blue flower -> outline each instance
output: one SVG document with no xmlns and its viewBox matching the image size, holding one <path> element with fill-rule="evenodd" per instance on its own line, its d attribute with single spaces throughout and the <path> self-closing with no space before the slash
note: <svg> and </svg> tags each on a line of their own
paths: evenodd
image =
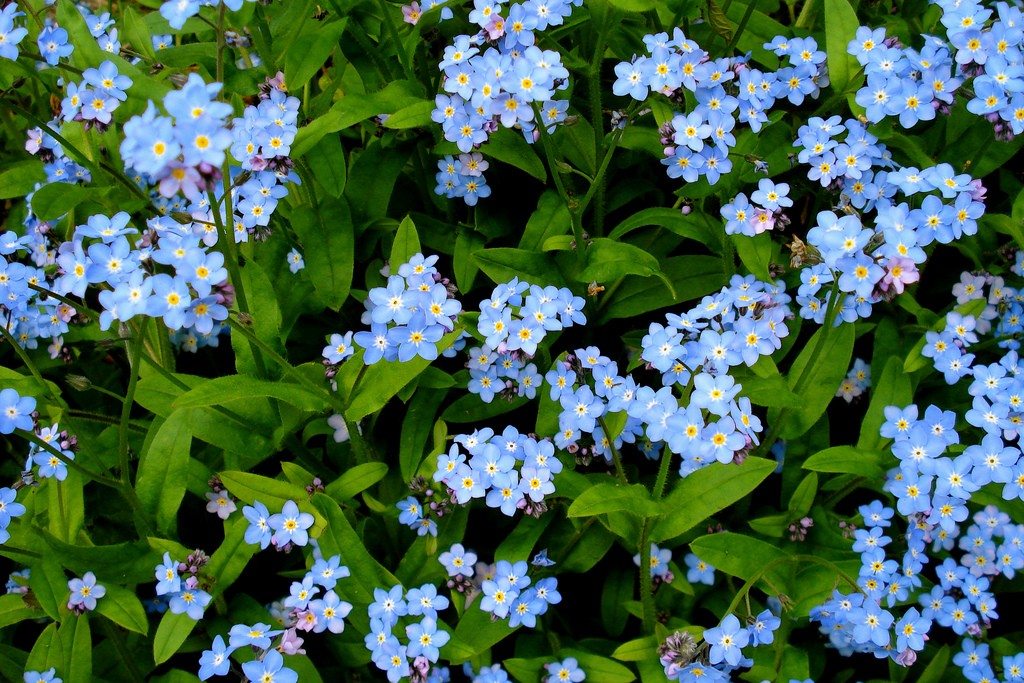
<svg viewBox="0 0 1024 683">
<path fill-rule="evenodd" d="M 78 607 L 90 611 L 95 609 L 97 600 L 101 598 L 106 594 L 106 590 L 104 586 L 97 584 L 95 575 L 91 572 L 86 572 L 81 579 L 75 578 L 68 581 L 68 587 L 71 591 L 71 595 L 68 603 L 69 610 Z"/>
<path fill-rule="evenodd" d="M 7 388 L 0 390 L 0 434 L 10 434 L 16 429 L 31 431 L 33 427 L 32 414 L 36 407 L 36 399 L 30 396 L 22 397 L 15 389 Z"/>
<path fill-rule="evenodd" d="M 278 651 L 273 649 L 267 651 L 261 660 L 250 661 L 242 665 L 243 672 L 248 680 L 253 683 L 298 683 L 298 674 L 293 670 L 284 666 L 283 657 Z"/>
<path fill-rule="evenodd" d="M 204 681 L 214 676 L 224 676 L 228 674 L 230 670 L 230 655 L 234 651 L 234 647 L 226 646 L 222 637 L 217 635 L 212 644 L 212 649 L 204 651 L 199 661 L 200 667 L 198 674 L 199 679 Z"/>
<path fill-rule="evenodd" d="M 747 645 L 750 639 L 750 633 L 741 626 L 739 620 L 733 615 L 729 614 L 722 621 L 718 627 L 703 631 L 703 638 L 710 646 L 708 661 L 712 664 L 718 664 L 724 662 L 731 666 L 737 666 L 742 658 L 741 649 Z"/>
<path fill-rule="evenodd" d="M 243 515 L 250 523 L 245 534 L 245 541 L 250 544 L 259 544 L 262 549 L 266 549 L 270 544 L 273 538 L 273 530 L 269 525 L 270 514 L 265 505 L 255 500 L 253 506 L 243 506 Z"/>
<path fill-rule="evenodd" d="M 276 546 L 281 547 L 289 543 L 293 543 L 298 546 L 303 546 L 307 544 L 309 538 L 307 530 L 312 526 L 315 520 L 312 514 L 301 512 L 294 501 L 289 500 L 284 505 L 281 513 L 270 516 L 266 523 L 274 530 L 272 541 Z"/>
</svg>

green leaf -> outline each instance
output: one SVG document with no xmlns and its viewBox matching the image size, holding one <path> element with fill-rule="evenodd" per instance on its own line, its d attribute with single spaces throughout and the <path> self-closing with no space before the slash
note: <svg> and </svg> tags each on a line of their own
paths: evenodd
<svg viewBox="0 0 1024 683">
<path fill-rule="evenodd" d="M 346 419 L 351 422 L 356 422 L 378 410 L 429 366 L 430 362 L 418 356 L 406 362 L 381 362 L 368 366 L 359 383 L 345 412 Z M 444 336 L 437 346 L 439 353 L 450 346 L 461 333 L 461 328 L 457 325 L 455 330 Z M 357 353 L 350 363 L 361 362 L 361 353 Z"/>
<path fill-rule="evenodd" d="M 803 479 L 794 492 L 790 500 L 788 509 L 790 519 L 801 518 L 809 512 L 814 502 L 818 487 L 818 477 L 816 473 L 812 472 Z"/>
<path fill-rule="evenodd" d="M 453 271 L 458 288 L 462 292 L 470 292 L 479 269 L 472 256 L 484 247 L 485 239 L 482 235 L 470 230 L 464 229 L 458 232 L 453 257 Z"/>
<path fill-rule="evenodd" d="M 884 478 L 884 472 L 878 452 L 849 446 L 837 446 L 813 453 L 803 464 L 804 469 L 819 472 L 855 474 L 876 481 Z"/>
<path fill-rule="evenodd" d="M 325 493 L 337 502 L 348 500 L 382 480 L 388 471 L 388 464 L 379 462 L 371 462 L 357 465 L 349 469 L 337 479 L 325 487 Z"/>
<path fill-rule="evenodd" d="M 640 248 L 630 244 L 616 241 L 606 238 L 595 238 L 586 250 L 586 265 L 576 278 L 579 282 L 589 282 L 610 283 L 627 275 L 638 275 L 647 277 L 661 272 L 657 258 Z"/>
<path fill-rule="evenodd" d="M 386 146 L 379 141 L 375 140 L 359 153 L 353 152 L 350 157 L 351 165 L 345 195 L 356 219 L 361 225 L 386 218 L 397 181 L 412 152 L 412 148 Z"/>
<path fill-rule="evenodd" d="M 20 622 L 27 619 L 41 617 L 40 611 L 29 606 L 21 594 L 7 594 L 0 596 L 0 629 Z"/>
<path fill-rule="evenodd" d="M 646 12 L 656 8 L 658 4 L 653 0 L 609 0 L 609 4 L 620 9 L 630 12 Z"/>
<path fill-rule="evenodd" d="M 564 286 L 565 282 L 558 269 L 552 256 L 522 249 L 508 248 L 493 248 L 481 250 L 473 255 L 481 270 L 496 283 L 504 283 L 515 277 L 542 286 L 550 285 Z"/>
<path fill-rule="evenodd" d="M 330 110 L 299 130 L 291 149 L 291 158 L 299 158 L 313 148 L 321 138 L 330 133 L 336 132 L 379 114 L 391 114 L 407 106 L 423 101 L 422 87 L 418 84 L 408 81 L 400 80 L 389 83 L 382 91 L 366 94 L 356 93 L 347 95 L 335 101 Z"/>
<path fill-rule="evenodd" d="M 65 683 L 92 683 L 93 653 L 88 613 L 78 616 L 73 616 L 63 621 L 58 629 L 57 634 L 63 653 L 64 666 L 60 670 L 61 677 Z"/>
<path fill-rule="evenodd" d="M 938 683 L 942 680 L 951 658 L 949 645 L 943 645 L 938 651 L 929 663 L 927 667 L 922 671 L 921 676 L 917 679 L 917 683 Z"/>
<path fill-rule="evenodd" d="M 612 657 L 621 661 L 640 661 L 657 655 L 657 650 L 659 643 L 653 636 L 649 636 L 632 640 L 622 644 L 612 653 Z"/>
<path fill-rule="evenodd" d="M 47 558 L 32 564 L 29 582 L 29 587 L 43 611 L 52 619 L 59 621 L 63 618 L 59 609 L 66 604 L 69 593 L 68 581 L 62 568 L 53 558 Z"/>
<path fill-rule="evenodd" d="M 619 239 L 630 232 L 643 227 L 655 226 L 663 228 L 677 235 L 710 245 L 719 239 L 716 235 L 712 234 L 708 227 L 707 219 L 703 214 L 696 212 L 684 215 L 679 210 L 667 207 L 652 207 L 641 210 L 619 223 L 609 234 L 609 239 Z"/>
<path fill-rule="evenodd" d="M 513 632 L 506 620 L 492 621 L 490 614 L 481 610 L 477 600 L 467 611 L 460 620 L 445 649 L 445 653 L 452 664 L 460 664 L 488 650 Z"/>
<path fill-rule="evenodd" d="M 174 614 L 166 611 L 161 619 L 154 637 L 153 648 L 154 661 L 158 666 L 174 655 L 198 623 L 186 614 Z"/>
<path fill-rule="evenodd" d="M 575 499 L 568 509 L 567 516 L 571 518 L 596 516 L 600 514 L 616 512 L 627 512 L 642 517 L 655 517 L 661 514 L 662 508 L 650 498 L 650 493 L 646 487 L 640 484 L 627 485 L 619 483 L 606 482 L 597 484 L 587 489 Z"/>
<path fill-rule="evenodd" d="M 519 244 L 519 248 L 529 251 L 538 251 L 547 239 L 553 236 L 567 234 L 571 229 L 571 217 L 568 209 L 557 192 L 547 189 L 539 198 L 537 207 L 528 220 Z"/>
<path fill-rule="evenodd" d="M 193 410 L 177 410 L 167 420 L 155 421 L 151 429 L 157 430 L 140 457 L 135 489 L 144 510 L 151 518 L 156 520 L 158 529 L 165 532 L 174 528 L 178 509 L 185 495 L 187 474 L 192 438 L 191 429 Z"/>
<path fill-rule="evenodd" d="M 913 393 L 909 376 L 904 373 L 902 361 L 894 356 L 887 360 L 883 371 L 871 389 L 871 399 L 861 426 L 860 434 L 857 444 L 858 448 L 869 449 L 876 449 L 881 447 L 885 441 L 878 432 L 884 422 L 884 408 L 891 405 L 902 408 L 912 402 Z"/>
<path fill-rule="evenodd" d="M 92 194 L 92 189 L 75 184 L 59 182 L 45 185 L 35 192 L 32 197 L 31 203 L 33 211 L 40 220 L 53 220 L 61 218 Z"/>
<path fill-rule="evenodd" d="M 742 235 L 730 235 L 729 238 L 733 241 L 739 258 L 748 271 L 759 279 L 765 281 L 771 281 L 769 270 L 773 249 L 773 244 L 769 232 L 764 232 L 753 237 Z"/>
<path fill-rule="evenodd" d="M 598 314 L 600 322 L 621 318 L 628 318 L 662 308 L 673 306 L 705 295 L 718 290 L 726 283 L 727 278 L 723 272 L 721 258 L 699 255 L 668 257 L 661 261 L 661 268 L 672 284 L 673 294 L 661 280 L 633 276 L 627 277 L 614 292 L 609 292 L 599 302 Z M 591 312 L 586 311 L 589 320 Z"/>
<path fill-rule="evenodd" d="M 63 667 L 63 655 L 61 643 L 58 633 L 58 623 L 50 623 L 43 630 L 37 638 L 25 663 L 25 670 L 45 670 L 51 667 Z"/>
<path fill-rule="evenodd" d="M 750 493 L 776 469 L 776 462 L 762 458 L 748 457 L 741 465 L 713 463 L 690 474 L 678 482 L 672 491 L 660 503 L 664 514 L 653 527 L 651 535 L 652 542 L 659 542 L 679 536 Z"/>
<path fill-rule="evenodd" d="M 433 100 L 425 100 L 408 105 L 388 116 L 383 125 L 389 129 L 405 129 L 429 126 L 432 122 L 432 113 L 436 106 Z"/>
<path fill-rule="evenodd" d="M 750 580 L 756 575 L 764 576 L 766 593 L 776 596 L 787 589 L 787 573 L 785 564 L 778 565 L 762 574 L 765 567 L 786 557 L 786 553 L 770 544 L 748 536 L 731 532 L 722 532 L 699 537 L 690 543 L 691 550 L 699 557 L 726 574 L 745 580 Z"/>
<path fill-rule="evenodd" d="M 247 260 L 241 270 L 241 278 L 247 298 L 249 313 L 252 322 L 251 329 L 254 334 L 279 354 L 284 354 L 284 341 L 281 330 L 282 316 L 274 286 L 267 274 L 256 260 Z M 240 375 L 259 376 L 260 370 L 256 363 L 251 345 L 242 335 L 231 335 L 232 347 L 235 352 L 235 371 Z M 281 369 L 271 364 L 272 372 L 279 373 Z"/>
<path fill-rule="evenodd" d="M 326 409 L 329 405 L 324 397 L 303 385 L 279 381 L 262 380 L 242 375 L 228 375 L 204 381 L 174 400 L 173 405 L 176 409 L 204 407 L 219 405 L 229 405 L 238 401 L 251 401 L 253 397 L 269 397 L 278 399 L 301 410 L 312 411 L 321 411 Z"/>
<path fill-rule="evenodd" d="M 824 0 L 825 20 L 825 42 L 829 80 L 835 93 L 845 93 L 851 84 L 851 80 L 859 68 L 857 60 L 846 52 L 849 42 L 854 39 L 860 22 L 853 8 L 848 0 Z"/>
<path fill-rule="evenodd" d="M 149 624 L 142 603 L 134 592 L 112 583 L 107 583 L 105 596 L 98 600 L 96 611 L 126 629 L 144 635 L 148 633 Z"/>
<path fill-rule="evenodd" d="M 336 501 L 325 494 L 314 494 L 313 503 L 327 521 L 327 527 L 320 540 L 325 556 L 340 552 L 344 564 L 350 568 L 352 580 L 346 584 L 346 590 L 351 590 L 354 600 L 364 604 L 371 603 L 374 589 L 383 586 L 390 586 L 399 583 L 396 577 L 377 562 L 367 549 Z"/>
<path fill-rule="evenodd" d="M 302 242 L 306 271 L 318 295 L 328 307 L 335 310 L 339 309 L 348 296 L 354 270 L 354 227 L 348 203 L 343 199 L 321 202 L 318 213 L 307 207 L 300 207 L 291 214 L 291 226 Z"/>
<path fill-rule="evenodd" d="M 803 435 L 821 416 L 834 396 L 837 388 L 845 376 L 851 360 L 855 338 L 854 324 L 843 324 L 835 328 L 821 328 L 810 339 L 793 364 L 788 374 L 788 382 L 792 391 L 802 398 L 802 407 L 789 410 L 783 415 L 768 413 L 769 424 L 774 419 L 784 420 L 780 433 L 781 438 L 792 439 Z M 818 353 L 819 340 L 823 335 L 827 335 Z M 813 358 L 815 362 L 813 367 L 806 367 Z"/>
<path fill-rule="evenodd" d="M 610 636 L 617 637 L 621 635 L 625 627 L 629 615 L 625 607 L 626 602 L 632 599 L 635 581 L 635 576 L 633 572 L 618 570 L 608 574 L 604 582 L 601 600 L 601 617 L 603 626 Z"/>
<path fill-rule="evenodd" d="M 510 129 L 501 128 L 492 134 L 483 150 L 486 155 L 520 169 L 540 181 L 545 182 L 547 178 L 545 166 L 538 156 L 534 146 L 527 144 L 522 135 Z"/>
<path fill-rule="evenodd" d="M 123 36 L 126 42 L 137 52 L 152 59 L 156 56 L 151 37 L 151 33 L 137 10 L 130 6 L 126 6 L 123 10 L 122 18 L 123 22 Z"/>
<path fill-rule="evenodd" d="M 421 252 L 420 242 L 416 228 L 411 218 L 407 215 L 400 224 L 393 242 L 389 261 L 392 274 L 397 274 L 399 266 L 405 264 L 416 254 Z"/>
<path fill-rule="evenodd" d="M 290 91 L 299 92 L 320 69 L 331 54 L 338 45 L 338 41 L 347 24 L 347 17 L 341 17 L 338 21 L 315 22 L 304 32 L 302 44 L 285 51 L 285 79 Z"/>
<path fill-rule="evenodd" d="M 347 164 L 343 147 L 338 135 L 329 135 L 321 139 L 316 146 L 306 153 L 305 158 L 311 169 L 317 183 L 327 194 L 336 199 L 340 198 L 344 192 L 347 180 Z M 309 256 L 304 257 L 308 264 Z"/>
<path fill-rule="evenodd" d="M 402 423 L 399 452 L 400 475 L 404 481 L 410 481 L 417 471 L 424 456 L 424 449 L 431 432 L 435 417 L 446 391 L 428 391 L 421 388 L 417 391 L 409 405 Z"/>
<path fill-rule="evenodd" d="M 46 181 L 46 175 L 40 162 L 34 159 L 17 162 L 6 166 L 0 174 L 0 200 L 24 197 L 31 192 L 37 183 L 42 183 Z"/>
</svg>

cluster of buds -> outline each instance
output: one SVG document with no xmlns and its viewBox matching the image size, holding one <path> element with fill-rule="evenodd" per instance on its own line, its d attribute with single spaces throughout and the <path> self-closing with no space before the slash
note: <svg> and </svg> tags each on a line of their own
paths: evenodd
<svg viewBox="0 0 1024 683">
<path fill-rule="evenodd" d="M 809 529 L 814 526 L 813 520 L 809 517 L 804 517 L 799 520 L 790 524 L 787 529 L 790 536 L 790 540 L 801 542 L 805 540 Z"/>
<path fill-rule="evenodd" d="M 682 631 L 677 631 L 668 636 L 658 649 L 659 657 L 667 676 L 672 677 L 693 661 L 698 652 L 698 645 L 694 639 L 689 633 Z"/>
</svg>

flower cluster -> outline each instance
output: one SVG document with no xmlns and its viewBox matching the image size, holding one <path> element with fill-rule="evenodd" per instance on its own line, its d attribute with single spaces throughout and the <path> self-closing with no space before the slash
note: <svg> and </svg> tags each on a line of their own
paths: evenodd
<svg viewBox="0 0 1024 683">
<path fill-rule="evenodd" d="M 688 633 L 677 631 L 666 639 L 659 648 L 659 656 L 667 677 L 680 683 L 711 682 L 724 682 L 732 680 L 731 675 L 737 669 L 750 667 L 753 663 L 751 659 L 744 656 L 743 648 L 772 644 L 782 620 L 767 608 L 756 616 L 750 615 L 745 625 L 733 614 L 726 615 L 718 626 L 703 632 L 703 645 L 699 646 Z"/>
<path fill-rule="evenodd" d="M 35 434 L 40 440 L 49 445 L 47 448 L 35 442 L 31 442 L 25 466 L 25 472 L 30 474 L 34 464 L 39 469 L 35 470 L 40 478 L 52 478 L 62 482 L 67 478 L 68 470 L 67 461 L 75 460 L 75 454 L 78 447 L 77 438 L 62 429 L 55 423 L 49 427 L 36 427 Z"/>
<path fill-rule="evenodd" d="M 855 359 L 851 368 L 837 390 L 836 397 L 842 398 L 848 403 L 852 402 L 871 387 L 870 365 L 861 359 Z"/>
<path fill-rule="evenodd" d="M 867 83 L 857 92 L 856 102 L 865 108 L 868 121 L 877 122 L 888 116 L 897 116 L 902 126 L 910 129 L 918 120 L 932 120 L 937 112 L 948 113 L 958 91 L 969 79 L 971 96 L 966 105 L 967 110 L 992 122 L 998 138 L 1009 139 L 1024 131 L 1024 82 L 1020 77 L 1024 39 L 1019 30 L 1019 10 L 1005 3 L 996 3 L 998 14 L 976 2 L 959 3 L 943 0 L 933 2 L 942 9 L 941 23 L 945 30 L 945 37 L 921 36 L 925 43 L 920 50 L 904 47 L 896 37 L 886 36 L 884 28 L 860 27 L 847 49 L 864 68 Z"/>
<path fill-rule="evenodd" d="M 298 635 L 299 631 L 318 633 L 329 632 L 340 635 L 345 629 L 345 620 L 353 606 L 342 599 L 335 590 L 340 579 L 350 576 L 349 568 L 341 564 L 340 554 L 325 558 L 317 544 L 313 540 L 313 563 L 301 580 L 292 582 L 289 596 L 270 607 L 285 629 L 275 629 L 264 623 L 234 625 L 229 632 L 227 645 L 221 635 L 216 636 L 210 649 L 204 651 L 200 659 L 199 679 L 206 680 L 213 676 L 227 675 L 230 670 L 230 656 L 237 648 L 250 647 L 257 653 L 255 660 L 243 664 L 243 672 L 249 681 L 297 681 L 297 674 L 284 665 L 283 655 L 305 654 L 302 646 L 305 640 Z M 273 642 L 279 635 L 280 640 L 275 647 Z"/>
<path fill-rule="evenodd" d="M 1015 350 L 1009 350 L 996 363 L 972 365 L 973 355 L 954 350 L 964 369 L 946 376 L 950 385 L 966 374 L 973 376 L 967 391 L 974 400 L 962 419 L 985 433 L 979 443 L 962 443 L 957 427 L 958 414 L 933 405 L 921 410 L 917 405 L 885 407 L 880 434 L 892 440 L 891 451 L 900 464 L 888 475 L 885 489 L 896 498 L 895 511 L 878 501 L 860 507 L 864 528 L 853 530 L 853 550 L 862 557 L 856 593 L 839 593 L 811 614 L 842 653 L 868 652 L 909 667 L 936 624 L 965 639 L 957 662 L 970 680 L 995 679 L 990 665 L 973 639 L 982 635 L 998 617 L 995 595 L 990 589 L 993 580 L 1000 575 L 1011 578 L 1024 566 L 1024 528 L 991 504 L 971 516 L 968 505 L 974 493 L 991 484 L 1001 485 L 1004 500 L 1024 498 L 1024 463 L 1015 444 L 1021 419 L 1019 378 L 1022 367 Z M 1003 296 L 1014 296 L 998 279 L 982 275 L 964 274 L 953 293 L 962 304 L 994 309 L 976 318 L 953 312 L 947 316 L 942 333 L 929 332 L 924 353 L 933 356 L 951 352 L 941 346 L 968 345 L 993 329 L 992 322 Z M 896 512 L 907 520 L 900 559 L 889 558 L 894 539 L 888 534 Z M 934 561 L 935 585 L 929 588 L 923 581 L 924 566 Z M 920 607 L 910 607 L 900 616 L 890 610 L 915 599 Z M 985 285 L 991 285 L 994 298 L 985 297 Z M 1014 666 L 1015 659 L 1007 656 L 1006 667 Z"/>
<path fill-rule="evenodd" d="M 756 134 L 768 120 L 767 114 L 780 98 L 798 106 L 808 97 L 817 98 L 821 88 L 828 85 L 824 54 L 811 37 L 788 39 L 780 36 L 764 46 L 790 62 L 776 72 L 763 72 L 750 64 L 747 57 L 713 59 L 677 27 L 670 38 L 666 32 L 643 36 L 648 52 L 615 66 L 614 94 L 644 101 L 653 93 L 659 93 L 681 104 L 687 92 L 696 100 L 696 105 L 687 114 L 677 114 L 660 129 L 668 176 L 695 183 L 702 176 L 712 185 L 734 168 L 728 154 L 736 144 L 734 129 L 737 123 L 746 123 Z"/>
<path fill-rule="evenodd" d="M 513 563 L 499 559 L 493 571 L 487 571 L 482 578 L 480 589 L 482 596 L 480 600 L 480 609 L 491 614 L 493 619 L 507 619 L 510 627 L 523 626 L 534 629 L 538 617 L 546 613 L 550 605 L 561 603 L 561 596 L 557 589 L 557 578 L 553 577 L 542 578 L 532 585 L 527 562 L 521 561 Z"/>
<path fill-rule="evenodd" d="M 468 366 L 470 373 L 469 391 L 480 396 L 484 402 L 490 403 L 495 395 L 522 396 L 532 399 L 541 385 L 541 378 L 535 364 L 523 362 L 533 357 L 547 333 L 587 323 L 583 310 L 586 301 L 566 288 L 542 287 L 515 279 L 495 287 L 490 297 L 481 302 L 477 330 L 485 341 L 483 346 L 470 349 Z"/>
<path fill-rule="evenodd" d="M 530 0 L 510 5 L 504 17 L 502 3 L 496 0 L 477 0 L 468 18 L 481 29 L 474 35 L 458 35 L 446 49 L 438 67 L 443 72 L 442 87 L 446 94 L 437 95 L 432 120 L 441 126 L 445 139 L 455 144 L 465 155 L 484 143 L 499 127 L 518 128 L 530 144 L 538 140 L 537 119 L 549 134 L 566 119 L 568 100 L 554 100 L 555 92 L 569 88 L 569 71 L 563 66 L 559 52 L 538 48 L 536 33 L 561 24 L 583 0 Z M 478 155 L 456 162 L 448 156 L 440 163 L 435 192 L 449 198 L 461 196 L 468 205 L 475 205 L 477 198 L 490 195 Z"/>
<path fill-rule="evenodd" d="M 488 507 L 499 509 L 506 515 L 513 516 L 518 509 L 532 515 L 539 515 L 547 509 L 543 499 L 555 491 L 553 479 L 562 469 L 562 463 L 555 455 L 554 443 L 546 439 L 539 440 L 508 425 L 500 435 L 488 428 L 457 436 L 449 452 L 438 457 L 433 479 L 446 487 L 450 503 L 464 505 L 476 498 L 484 498 Z"/>
<path fill-rule="evenodd" d="M 624 443 L 637 443 L 649 457 L 658 457 L 663 444 L 684 458 L 680 468 L 681 477 L 714 461 L 729 463 L 757 444 L 761 427 L 748 398 L 738 395 L 742 388 L 727 371 L 740 364 L 753 365 L 757 360 L 781 347 L 781 339 L 787 335 L 788 298 L 779 284 L 765 284 L 752 277 L 734 276 L 729 286 L 703 300 L 693 310 L 667 316 L 667 325 L 652 323 L 641 343 L 641 359 L 661 376 L 661 389 L 640 385 L 630 375 L 619 376 L 617 364 L 594 347 L 576 350 L 573 355 L 557 362 L 546 376 L 551 399 L 560 402 L 559 429 L 554 445 L 576 454 L 585 433 L 592 437 L 594 453 L 610 460 L 613 448 L 618 449 Z M 626 420 L 618 434 L 605 434 L 603 423 L 609 414 L 626 412 Z M 682 406 L 673 392 L 673 385 L 687 387 L 688 402 Z"/>
<path fill-rule="evenodd" d="M 127 98 L 127 91 L 133 83 L 129 77 L 119 73 L 116 65 L 110 61 L 104 61 L 99 67 L 86 69 L 82 75 L 83 80 L 79 83 L 69 82 L 66 87 L 66 95 L 61 104 L 61 119 L 66 122 L 71 121 L 81 121 L 87 126 L 95 126 L 103 131 L 112 121 L 112 114 Z"/>
<path fill-rule="evenodd" d="M 142 116 L 134 116 L 124 124 L 124 138 L 119 149 L 127 167 L 142 175 L 148 185 L 158 184 L 159 194 L 170 198 L 180 192 L 195 202 L 213 185 L 207 182 L 217 177 L 233 138 L 226 126 L 226 119 L 232 112 L 231 105 L 215 100 L 222 87 L 219 83 L 206 84 L 198 74 L 192 73 L 181 90 L 170 90 L 164 97 L 163 105 L 169 116 L 161 116 L 151 101 Z"/>
<path fill-rule="evenodd" d="M 374 601 L 368 606 L 368 614 L 371 621 L 371 631 L 364 639 L 366 648 L 371 652 L 372 660 L 377 667 L 387 673 L 388 680 L 394 683 L 416 671 L 419 680 L 433 680 L 427 676 L 440 656 L 439 651 L 450 639 L 450 634 L 441 628 L 436 614 L 449 606 L 449 600 L 443 596 L 438 596 L 435 585 L 425 584 L 406 592 L 400 584 L 388 590 L 378 588 L 374 590 Z M 394 635 L 394 630 L 401 617 L 407 617 L 410 622 L 405 625 L 405 644 Z M 419 621 L 413 621 L 412 617 L 418 617 Z"/>
<path fill-rule="evenodd" d="M 726 234 L 739 234 L 751 237 L 774 228 L 778 224 L 786 225 L 789 221 L 781 209 L 793 207 L 793 201 L 789 196 L 790 186 L 785 183 L 775 183 L 767 178 L 759 181 L 758 188 L 749 199 L 744 193 L 738 194 L 732 201 L 721 208 L 721 215 L 726 221 L 725 228 Z"/>
<path fill-rule="evenodd" d="M 871 315 L 872 305 L 902 293 L 906 285 L 919 281 L 918 267 L 926 260 L 925 247 L 934 242 L 946 245 L 963 236 L 977 234 L 977 221 L 984 212 L 984 188 L 967 174 L 957 174 L 951 165 L 943 163 L 923 170 L 912 167 L 894 168 L 883 145 L 858 122 L 834 117 L 828 120 L 813 119 L 799 130 L 800 158 L 811 166 L 810 177 L 826 185 L 841 177 L 844 199 L 854 208 L 877 212 L 872 226 L 865 226 L 866 215 L 849 210 L 841 216 L 832 211 L 818 212 L 816 223 L 807 234 L 807 244 L 794 239 L 794 265 L 805 265 L 797 298 L 802 317 L 824 323 L 829 309 L 835 308 L 838 320 L 849 322 Z M 917 209 L 906 202 L 894 203 L 897 190 L 907 198 L 926 193 Z M 838 143 L 832 138 L 846 130 L 846 142 Z M 876 164 L 891 170 L 871 170 Z M 832 284 L 822 297 L 821 289 Z"/>
<path fill-rule="evenodd" d="M 245 541 L 250 544 L 257 545 L 263 550 L 272 545 L 279 551 L 288 551 L 293 547 L 306 545 L 310 542 L 308 529 L 313 526 L 315 519 L 312 514 L 301 511 L 295 501 L 287 500 L 279 513 L 271 514 L 263 503 L 255 500 L 252 506 L 244 506 L 242 511 L 245 518 L 250 523 L 245 534 Z"/>
<path fill-rule="evenodd" d="M 434 265 L 439 257 L 416 254 L 406 263 L 399 266 L 397 274 L 389 276 L 386 286 L 373 288 L 369 291 L 361 321 L 371 327 L 368 331 L 332 335 L 328 346 L 323 349 L 324 364 L 328 366 L 328 377 L 333 377 L 339 364 L 354 353 L 353 341 L 364 350 L 363 361 L 367 366 L 383 360 L 405 362 L 417 357 L 430 361 L 436 359 L 439 354 L 438 345 L 445 333 L 454 330 L 456 318 L 462 309 L 461 304 L 454 296 L 454 286 L 439 274 Z"/>
<path fill-rule="evenodd" d="M 156 595 L 167 601 L 169 610 L 175 614 L 185 614 L 197 621 L 201 619 L 206 608 L 212 600 L 212 596 L 200 587 L 199 572 L 209 559 L 202 551 L 196 550 L 188 556 L 184 563 L 173 560 L 169 553 L 165 552 L 162 563 L 155 568 L 156 588 Z"/>
</svg>

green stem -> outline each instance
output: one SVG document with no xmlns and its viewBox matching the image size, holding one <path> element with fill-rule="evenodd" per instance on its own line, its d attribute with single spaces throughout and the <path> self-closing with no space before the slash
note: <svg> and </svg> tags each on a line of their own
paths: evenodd
<svg viewBox="0 0 1024 683">
<path fill-rule="evenodd" d="M 838 291 L 838 278 L 834 276 L 835 282 L 830 291 L 830 295 L 824 322 L 819 336 L 808 360 L 793 386 L 793 392 L 798 396 L 803 389 L 810 376 L 811 369 L 816 367 L 817 361 L 834 326 L 835 318 L 845 295 Z M 777 438 L 785 419 L 787 408 L 782 407 L 776 420 L 769 430 L 768 435 L 761 443 L 762 452 L 769 450 Z"/>
<path fill-rule="evenodd" d="M 816 0 L 806 0 L 795 22 L 795 28 L 800 29 L 809 28 L 809 23 L 812 25 L 815 11 Z"/>
<path fill-rule="evenodd" d="M 624 484 L 628 484 L 628 479 L 625 472 L 621 456 L 617 448 L 615 447 L 614 440 L 610 438 L 609 431 L 606 423 L 603 417 L 599 417 L 598 421 L 605 436 L 608 440 L 617 477 Z"/>
<path fill-rule="evenodd" d="M 52 297 L 72 307 L 78 312 L 84 312 L 88 313 L 94 318 L 98 318 L 99 314 L 91 309 L 83 302 L 77 302 L 67 297 L 41 286 L 37 284 L 29 283 L 28 285 L 30 289 L 45 294 L 49 297 Z"/>
<path fill-rule="evenodd" d="M 726 53 L 731 52 L 736 46 L 756 8 L 758 0 L 748 0 L 748 4 L 746 10 L 731 39 L 726 49 Z"/>
<path fill-rule="evenodd" d="M 126 485 L 130 483 L 130 463 L 128 449 L 128 434 L 131 409 L 134 403 L 134 396 L 136 391 L 140 367 L 140 358 L 145 339 L 145 333 L 149 321 L 149 317 L 143 317 L 142 321 L 138 326 L 136 331 L 137 335 L 134 339 L 126 342 L 129 349 L 128 359 L 130 376 L 126 394 L 123 400 L 118 433 L 119 444 L 118 449 L 119 458 L 120 478 Z"/>
<path fill-rule="evenodd" d="M 660 500 L 664 493 L 670 464 L 672 459 L 672 452 L 666 448 L 662 448 L 661 459 L 654 488 L 652 494 L 653 500 Z"/>
<path fill-rule="evenodd" d="M 219 235 L 218 242 L 223 245 L 222 250 L 230 277 L 231 282 L 234 288 L 238 310 L 247 316 L 251 315 L 248 301 L 242 279 L 238 254 L 233 233 L 233 225 L 230 229 L 225 224 L 225 216 L 228 221 L 233 220 L 233 210 L 231 202 L 229 171 L 226 161 L 222 172 L 224 188 L 222 199 L 224 203 L 224 218 L 218 206 L 212 189 L 208 194 L 215 225 Z M 263 358 L 258 349 L 250 344 L 259 377 L 266 378 L 266 367 Z"/>
<path fill-rule="evenodd" d="M 221 2 L 219 10 L 216 28 L 217 51 L 216 52 L 216 83 L 224 84 L 224 52 L 226 48 L 226 41 L 224 29 L 224 24 L 226 9 L 226 5 Z"/>
<path fill-rule="evenodd" d="M 389 5 L 385 0 L 378 0 L 378 3 L 384 16 L 382 21 L 394 46 L 395 52 L 398 60 L 407 79 L 411 81 L 415 81 L 415 75 L 407 58 L 394 21 L 394 8 Z"/>
<path fill-rule="evenodd" d="M 655 607 L 651 577 L 651 559 L 650 536 L 652 522 L 651 518 L 645 518 L 642 528 L 638 551 L 640 558 L 639 578 L 642 612 L 643 629 L 645 633 L 653 633 L 655 628 Z"/>
<path fill-rule="evenodd" d="M 585 258 L 583 229 L 580 220 L 580 212 L 574 202 L 570 200 L 562 179 L 557 159 L 552 149 L 547 128 L 543 123 L 539 106 L 534 102 L 535 117 L 538 122 L 539 139 L 553 180 L 559 194 L 569 211 L 571 224 L 575 242 L 575 250 L 578 260 L 581 264 Z"/>
</svg>

